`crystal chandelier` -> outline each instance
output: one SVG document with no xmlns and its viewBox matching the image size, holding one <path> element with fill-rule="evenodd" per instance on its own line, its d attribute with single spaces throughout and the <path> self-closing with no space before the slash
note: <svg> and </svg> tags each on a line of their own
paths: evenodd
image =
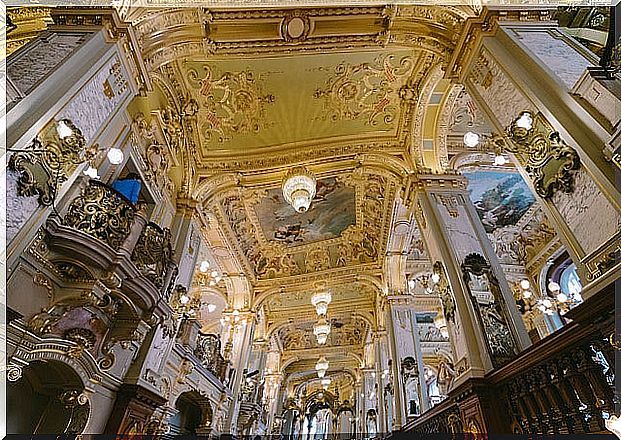
<svg viewBox="0 0 621 440">
<path fill-rule="evenodd" d="M 312 305 L 316 308 L 317 315 L 326 315 L 328 306 L 330 303 L 332 298 L 329 290 L 325 290 L 323 291 L 317 292 L 312 295 L 311 300 Z"/>
<path fill-rule="evenodd" d="M 286 175 L 282 185 L 283 195 L 285 199 L 297 212 L 301 213 L 306 212 L 309 208 L 312 200 L 316 193 L 316 179 L 314 175 L 305 168 L 301 167 L 297 167 L 292 170 Z"/>
<path fill-rule="evenodd" d="M 317 372 L 319 378 L 323 378 L 325 375 L 329 367 L 329 363 L 325 357 L 326 356 L 322 356 L 318 361 L 315 366 L 315 368 Z"/>
<path fill-rule="evenodd" d="M 314 334 L 317 338 L 318 344 L 323 345 L 326 343 L 328 335 L 330 334 L 331 328 L 330 324 L 323 315 L 315 325 L 314 324 L 313 331 Z"/>
</svg>

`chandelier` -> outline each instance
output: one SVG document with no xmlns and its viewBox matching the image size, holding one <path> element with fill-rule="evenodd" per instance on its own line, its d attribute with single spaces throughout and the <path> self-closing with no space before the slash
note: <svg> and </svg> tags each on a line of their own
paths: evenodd
<svg viewBox="0 0 621 440">
<path fill-rule="evenodd" d="M 316 369 L 319 378 L 323 378 L 325 375 L 329 367 L 329 363 L 325 357 L 326 356 L 322 356 L 318 361 L 315 366 L 315 371 Z"/>
<path fill-rule="evenodd" d="M 312 305 L 316 308 L 317 315 L 326 315 L 328 306 L 330 303 L 332 298 L 329 290 L 317 292 L 312 295 L 311 300 Z"/>
<path fill-rule="evenodd" d="M 328 335 L 330 334 L 331 329 L 331 325 L 323 315 L 315 325 L 314 324 L 313 331 L 314 335 L 317 337 L 317 341 L 319 345 L 323 345 L 326 343 Z"/>
<path fill-rule="evenodd" d="M 283 195 L 285 199 L 297 212 L 301 213 L 306 212 L 309 208 L 312 200 L 316 193 L 316 177 L 304 167 L 297 167 L 292 170 L 286 175 L 282 185 Z"/>
</svg>

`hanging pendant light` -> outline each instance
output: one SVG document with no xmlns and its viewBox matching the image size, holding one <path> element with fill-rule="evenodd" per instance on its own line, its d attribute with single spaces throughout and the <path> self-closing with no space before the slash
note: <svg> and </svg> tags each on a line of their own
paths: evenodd
<svg viewBox="0 0 621 440">
<path fill-rule="evenodd" d="M 321 380 L 321 383 L 324 390 L 327 390 L 329 387 L 332 381 L 330 378 L 325 378 Z"/>
<path fill-rule="evenodd" d="M 289 172 L 283 181 L 282 188 L 284 198 L 297 212 L 301 213 L 306 212 L 309 208 L 312 200 L 316 193 L 316 179 L 314 175 L 304 167 L 297 167 Z"/>
<path fill-rule="evenodd" d="M 325 291 L 320 291 L 313 294 L 311 298 L 311 303 L 315 308 L 318 315 L 326 315 L 328 306 L 332 299 L 331 294 L 329 290 L 323 290 Z"/>
<path fill-rule="evenodd" d="M 325 357 L 326 356 L 322 356 L 318 361 L 315 366 L 315 368 L 317 372 L 319 378 L 323 378 L 325 375 L 329 367 L 329 363 Z"/>
<path fill-rule="evenodd" d="M 314 335 L 317 337 L 317 341 L 319 345 L 323 345 L 326 343 L 328 335 L 330 334 L 331 328 L 330 324 L 323 315 L 315 325 L 314 324 L 313 331 Z"/>
</svg>

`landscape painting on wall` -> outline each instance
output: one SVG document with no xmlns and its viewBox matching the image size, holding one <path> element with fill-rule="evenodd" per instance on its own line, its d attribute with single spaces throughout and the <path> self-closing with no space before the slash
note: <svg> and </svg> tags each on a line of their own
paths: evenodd
<svg viewBox="0 0 621 440">
<path fill-rule="evenodd" d="M 515 225 L 535 201 L 534 197 L 523 178 L 518 173 L 487 171 L 477 171 L 463 174 L 468 178 L 468 190 L 471 199 L 487 232 L 490 233 L 499 228 L 511 225 Z"/>
<path fill-rule="evenodd" d="M 285 243 L 290 246 L 304 244 L 338 237 L 348 226 L 355 224 L 356 219 L 355 206 L 355 189 L 345 186 L 334 178 L 326 178 L 317 181 L 317 193 L 312 202 L 309 210 L 303 213 L 298 213 L 285 201 L 280 188 L 270 190 L 267 194 L 255 208 L 259 223 L 267 240 Z"/>
</svg>

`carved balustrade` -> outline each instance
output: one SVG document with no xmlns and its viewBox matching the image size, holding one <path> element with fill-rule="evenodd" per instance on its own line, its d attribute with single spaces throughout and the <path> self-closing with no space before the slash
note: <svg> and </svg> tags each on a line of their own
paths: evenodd
<svg viewBox="0 0 621 440">
<path fill-rule="evenodd" d="M 134 248 L 131 259 L 144 276 L 150 280 L 159 288 L 163 287 L 169 273 L 174 270 L 174 263 L 172 259 L 173 250 L 172 250 L 170 229 L 166 228 L 162 228 L 155 223 L 149 222 L 145 226 Z"/>
<path fill-rule="evenodd" d="M 222 382 L 224 382 L 227 370 L 227 362 L 223 357 L 221 353 L 221 343 L 219 337 L 215 335 L 199 333 L 194 353 L 205 368 L 211 372 Z"/>
<path fill-rule="evenodd" d="M 136 212 L 136 208 L 125 196 L 109 186 L 96 180 L 90 180 L 80 195 L 72 201 L 64 218 L 63 223 L 68 226 L 83 232 L 105 242 L 114 249 L 118 249 L 129 235 Z"/>
<path fill-rule="evenodd" d="M 502 367 L 492 371 L 485 378 L 469 379 L 452 390 L 446 400 L 403 427 L 403 431 L 426 433 L 441 432 L 450 433 L 459 428 L 466 432 L 519 433 L 530 434 L 581 434 L 606 432 L 604 419 L 614 412 L 614 349 L 608 339 L 614 328 L 614 297 L 609 287 L 568 313 L 572 322 L 557 332 L 538 342 Z M 480 408 L 474 415 L 472 407 Z"/>
</svg>

